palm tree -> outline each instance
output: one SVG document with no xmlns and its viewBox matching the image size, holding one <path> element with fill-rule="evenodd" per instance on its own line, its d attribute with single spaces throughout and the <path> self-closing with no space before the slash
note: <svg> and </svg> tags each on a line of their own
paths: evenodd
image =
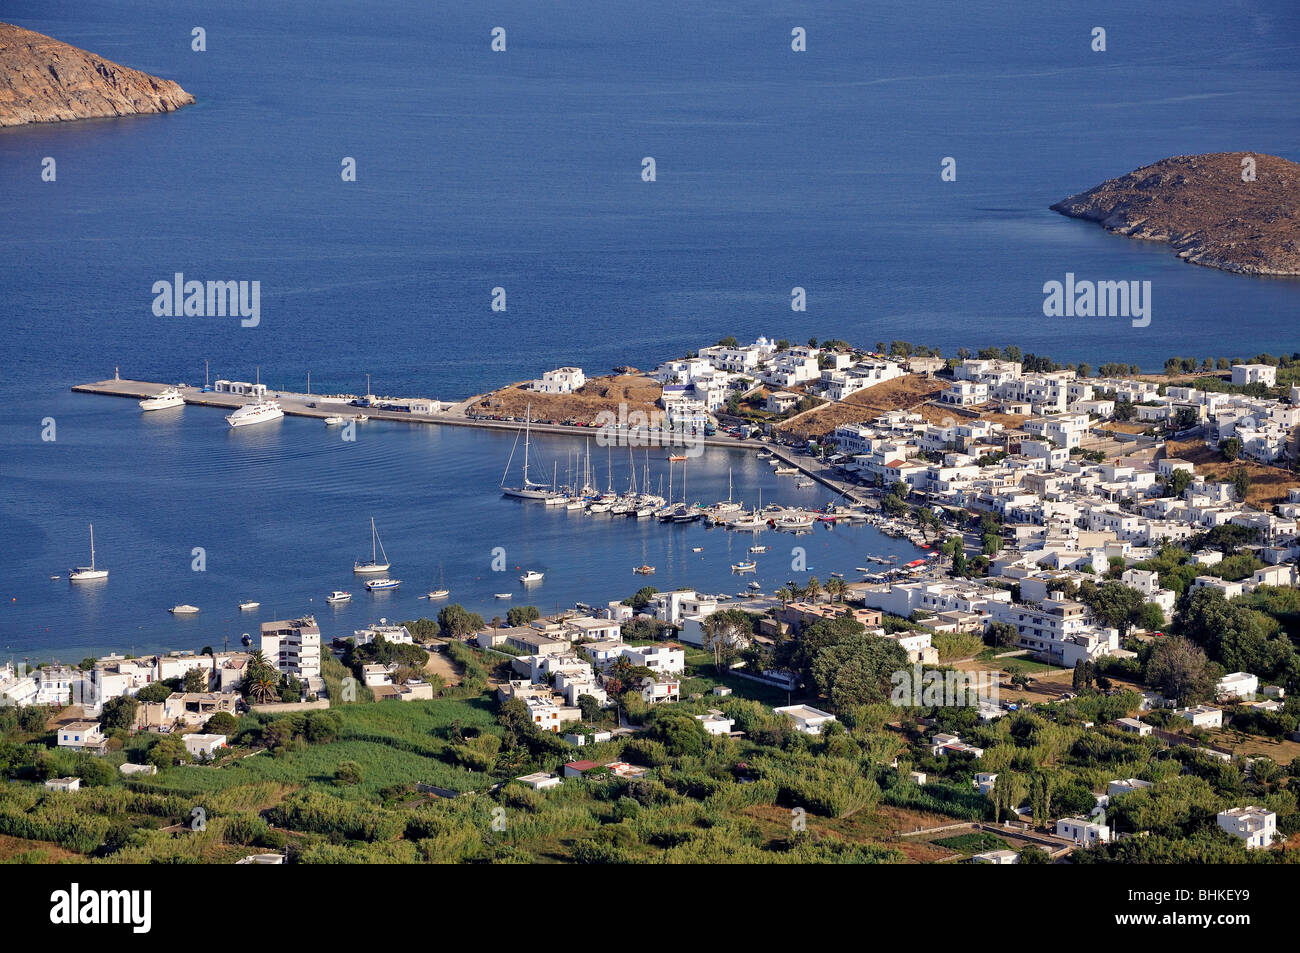
<svg viewBox="0 0 1300 953">
<path fill-rule="evenodd" d="M 842 599 L 846 589 L 846 585 L 843 580 L 836 577 L 831 577 L 825 585 L 825 590 L 830 597 L 833 603 Z"/>
<path fill-rule="evenodd" d="M 795 598 L 795 593 L 791 587 L 784 586 L 777 589 L 775 592 L 776 597 L 780 599 L 782 603 L 782 607 L 785 608 L 789 602 Z"/>
<path fill-rule="evenodd" d="M 257 701 L 264 703 L 278 696 L 278 681 L 270 671 L 262 671 L 255 676 L 250 687 L 250 692 Z"/>
<path fill-rule="evenodd" d="M 808 581 L 803 590 L 806 597 L 813 603 L 817 601 L 822 589 L 821 585 L 817 578 L 813 575 Z"/>
</svg>

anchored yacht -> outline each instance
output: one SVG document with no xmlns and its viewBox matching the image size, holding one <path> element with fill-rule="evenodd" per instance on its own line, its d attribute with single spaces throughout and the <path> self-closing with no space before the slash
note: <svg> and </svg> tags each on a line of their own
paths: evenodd
<svg viewBox="0 0 1300 953">
<path fill-rule="evenodd" d="M 226 417 L 227 422 L 233 428 L 268 422 L 282 418 L 284 414 L 278 401 L 264 398 L 245 405 Z"/>
<path fill-rule="evenodd" d="M 139 405 L 143 411 L 151 411 L 167 409 L 184 405 L 185 401 L 179 390 L 174 387 L 169 387 L 154 396 L 140 400 Z"/>
<path fill-rule="evenodd" d="M 108 575 L 108 570 L 95 568 L 95 556 L 93 530 L 93 524 L 89 525 L 90 535 L 91 563 L 89 567 L 78 567 L 69 571 L 69 581 L 74 582 L 99 580 L 106 579 Z"/>
</svg>

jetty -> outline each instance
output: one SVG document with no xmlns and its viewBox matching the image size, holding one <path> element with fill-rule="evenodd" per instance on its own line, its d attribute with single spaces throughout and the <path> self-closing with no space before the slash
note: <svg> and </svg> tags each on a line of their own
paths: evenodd
<svg viewBox="0 0 1300 953">
<path fill-rule="evenodd" d="M 353 417 L 362 412 L 371 420 L 414 424 L 467 427 L 516 433 L 522 421 L 487 419 L 468 414 L 482 394 L 454 402 L 429 399 L 379 398 L 369 395 L 369 406 L 354 406 L 357 395 L 318 395 L 267 388 L 266 396 L 277 400 L 285 415 L 319 419 L 338 416 Z M 770 442 L 746 438 L 688 435 L 672 430 L 646 432 L 615 428 L 611 434 L 619 446 L 662 448 L 697 446 L 768 451 L 777 459 L 854 504 L 875 507 L 874 499 L 855 484 L 835 478 L 833 468 L 818 459 L 798 454 Z M 186 384 L 173 384 L 116 378 L 72 386 L 73 392 L 140 400 L 155 395 L 170 385 L 177 387 L 187 405 L 233 410 L 259 399 L 255 395 L 222 392 Z M 532 432 L 583 438 L 589 438 L 598 427 L 531 422 Z M 405 410 L 382 409 L 378 403 L 409 407 Z"/>
</svg>

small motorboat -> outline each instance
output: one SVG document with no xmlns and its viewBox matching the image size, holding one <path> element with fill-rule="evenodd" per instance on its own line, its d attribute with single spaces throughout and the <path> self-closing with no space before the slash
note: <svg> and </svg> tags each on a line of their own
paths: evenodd
<svg viewBox="0 0 1300 953">
<path fill-rule="evenodd" d="M 495 593 L 495 598 L 501 600 L 508 600 L 512 598 L 512 593 Z"/>
<path fill-rule="evenodd" d="M 338 426 L 344 424 L 345 420 L 344 416 L 335 415 L 324 418 L 324 423 L 328 426 Z"/>
<path fill-rule="evenodd" d="M 786 466 L 787 467 L 777 466 L 773 472 L 777 475 L 793 475 L 799 472 L 798 468 Z"/>
<path fill-rule="evenodd" d="M 830 577 L 834 578 L 843 579 L 845 575 L 841 572 L 833 571 L 829 573 Z"/>
<path fill-rule="evenodd" d="M 56 581 L 61 579 L 61 575 L 52 575 L 51 574 L 50 579 Z"/>
<path fill-rule="evenodd" d="M 544 573 L 534 570 L 528 570 L 519 577 L 520 581 L 525 584 L 540 582 L 544 577 Z"/>
<path fill-rule="evenodd" d="M 362 423 L 367 421 L 370 419 L 368 415 L 360 413 L 353 416 L 353 420 Z"/>
<path fill-rule="evenodd" d="M 761 584 L 756 581 L 748 583 L 748 588 L 756 591 L 761 589 Z"/>
<path fill-rule="evenodd" d="M 378 591 L 398 588 L 401 581 L 385 577 L 378 579 L 370 580 L 365 583 L 367 589 L 371 591 Z"/>
<path fill-rule="evenodd" d="M 647 564 L 642 565 L 634 568 L 634 573 L 644 575 L 655 574 L 655 567 Z"/>
<path fill-rule="evenodd" d="M 252 610 L 260 607 L 260 602 L 253 600 L 244 600 L 239 603 L 239 609 L 242 611 Z"/>
<path fill-rule="evenodd" d="M 345 591 L 336 590 L 331 592 L 326 601 L 331 604 L 344 603 L 350 601 L 352 597 L 350 593 Z"/>
<path fill-rule="evenodd" d="M 756 562 L 752 561 L 743 561 L 736 564 L 732 564 L 731 568 L 733 572 L 739 573 L 756 571 L 757 567 Z"/>
<path fill-rule="evenodd" d="M 168 611 L 175 615 L 188 615 L 197 613 L 201 610 L 195 606 L 187 604 L 180 604 L 170 608 Z"/>
<path fill-rule="evenodd" d="M 702 552 L 702 547 L 693 547 L 691 552 L 697 553 Z"/>
<path fill-rule="evenodd" d="M 749 547 L 748 552 L 752 554 L 761 554 L 767 552 L 768 547 L 764 545 L 757 545 Z"/>
</svg>

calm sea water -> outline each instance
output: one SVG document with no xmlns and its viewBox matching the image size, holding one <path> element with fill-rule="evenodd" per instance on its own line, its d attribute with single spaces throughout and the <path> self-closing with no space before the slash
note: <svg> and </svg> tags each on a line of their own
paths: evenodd
<svg viewBox="0 0 1300 953">
<path fill-rule="evenodd" d="M 117 648 L 193 647 L 248 628 L 230 612 L 238 597 L 255 596 L 278 615 L 316 607 L 327 590 L 345 584 L 375 514 L 405 586 L 383 606 L 360 597 L 339 619 L 342 629 L 380 614 L 411 615 L 441 562 L 453 596 L 493 613 L 486 552 L 500 542 L 516 564 L 548 570 L 536 602 L 598 601 L 635 589 L 631 564 L 659 563 L 658 584 L 722 585 L 725 537 L 695 529 L 594 525 L 594 519 L 505 504 L 493 494 L 507 450 L 499 435 L 381 425 L 346 449 L 305 421 L 231 435 L 217 413 L 188 409 L 173 419 L 141 418 L 129 402 L 68 394 L 69 385 L 110 376 L 201 381 L 205 358 L 216 376 L 262 379 L 280 387 L 360 390 L 369 371 L 377 391 L 457 398 L 571 362 L 597 373 L 623 362 L 645 367 L 725 334 L 916 341 L 945 348 L 1010 343 L 1063 360 L 1120 360 L 1157 368 L 1168 356 L 1296 351 L 1299 282 L 1249 279 L 1182 264 L 1162 246 L 1132 242 L 1047 211 L 1053 201 L 1168 154 L 1246 149 L 1299 158 L 1300 18 L 1293 3 L 1185 3 L 1157 25 L 1125 3 L 1063 3 L 1019 11 L 991 2 L 828 3 L 727 5 L 666 0 L 649 8 L 507 2 L 458 9 L 418 2 L 169 3 L 8 0 L 4 18 L 182 83 L 200 102 L 173 115 L 0 131 L 0 388 L 1 650 L 19 655 Z M 1143 330 L 1118 319 L 1044 319 L 1041 286 L 1070 270 L 1080 277 L 1152 280 L 1153 323 Z M 179 271 L 192 278 L 261 281 L 261 326 L 245 329 L 233 318 L 154 318 L 151 285 Z M 90 520 L 111 581 L 98 593 L 47 580 L 82 557 Z M 873 532 L 836 530 L 816 538 L 840 570 L 880 543 Z M 746 478 L 755 465 L 714 452 L 698 466 L 700 499 L 724 497 L 727 465 Z M 184 624 L 163 611 L 184 600 L 207 610 Z M 809 52 L 790 52 L 791 27 L 807 28 Z M 191 547 L 207 548 L 208 572 L 190 573 Z M 790 312 L 792 286 L 807 288 L 808 312 Z M 507 53 L 488 50 L 492 27 L 507 28 Z M 941 157 L 957 158 L 957 182 L 940 182 Z M 1090 52 L 1089 32 L 1106 27 L 1108 52 Z M 641 182 L 642 157 L 657 158 L 658 182 Z M 508 312 L 490 311 L 491 289 L 507 288 Z M 342 157 L 356 158 L 358 181 L 340 181 Z M 41 160 L 57 159 L 57 182 L 41 182 Z M 190 50 L 193 27 L 207 30 L 207 52 Z M 57 441 L 40 441 L 43 418 L 56 418 Z"/>
</svg>

